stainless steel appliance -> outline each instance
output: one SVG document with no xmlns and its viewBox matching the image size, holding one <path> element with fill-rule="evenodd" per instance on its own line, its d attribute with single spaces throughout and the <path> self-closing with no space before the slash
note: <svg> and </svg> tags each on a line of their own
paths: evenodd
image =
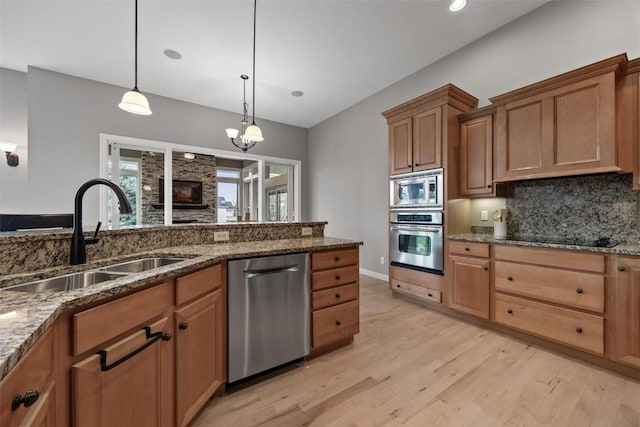
<svg viewBox="0 0 640 427">
<path fill-rule="evenodd" d="M 443 169 L 435 169 L 426 171 L 397 175 L 390 177 L 390 207 L 392 210 L 401 209 L 428 209 L 443 210 L 443 204 L 444 189 L 443 182 Z"/>
<path fill-rule="evenodd" d="M 443 216 L 441 211 L 391 211 L 390 216 L 390 257 L 391 265 L 410 268 L 442 275 L 443 271 Z"/>
<path fill-rule="evenodd" d="M 308 355 L 310 348 L 310 290 L 308 270 L 308 253 L 294 254 L 228 261 L 228 381 L 231 383 Z"/>
</svg>

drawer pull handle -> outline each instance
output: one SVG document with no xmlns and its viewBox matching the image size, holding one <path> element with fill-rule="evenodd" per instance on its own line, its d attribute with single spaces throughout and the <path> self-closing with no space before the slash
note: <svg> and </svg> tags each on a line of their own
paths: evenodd
<svg viewBox="0 0 640 427">
<path fill-rule="evenodd" d="M 513 277 L 512 276 L 508 276 L 507 279 L 509 281 L 513 281 Z"/>
<path fill-rule="evenodd" d="M 621 272 L 625 271 L 625 267 L 623 266 L 619 266 L 618 265 L 617 270 Z"/>
<path fill-rule="evenodd" d="M 159 340 L 169 341 L 172 337 L 171 334 L 164 334 L 162 331 L 151 333 L 151 327 L 147 326 L 143 328 L 145 330 L 147 341 L 141 346 L 130 353 L 124 356 L 120 359 L 109 365 L 107 362 L 107 350 L 100 350 L 96 353 L 100 355 L 100 361 L 101 371 L 108 371 L 120 365 L 138 354 Z"/>
<path fill-rule="evenodd" d="M 335 259 L 336 262 L 339 262 L 341 260 L 340 256 L 336 256 Z"/>
<path fill-rule="evenodd" d="M 583 330 L 581 327 L 577 327 L 579 328 L 576 328 L 576 332 L 580 334 L 584 331 Z"/>
<path fill-rule="evenodd" d="M 341 298 L 341 294 L 340 293 L 336 293 L 335 296 L 335 298 Z"/>
<path fill-rule="evenodd" d="M 339 275 L 337 275 L 335 276 L 336 280 L 341 280 L 341 276 Z"/>
<path fill-rule="evenodd" d="M 576 293 L 581 294 L 583 293 L 583 289 L 579 288 L 577 288 L 576 291 Z"/>
<path fill-rule="evenodd" d="M 513 314 L 513 310 L 510 308 L 508 309 L 507 310 L 508 315 L 509 314 Z"/>
<path fill-rule="evenodd" d="M 20 405 L 24 405 L 25 407 L 29 407 L 33 405 L 38 399 L 40 395 L 38 391 L 32 389 L 28 389 L 23 396 L 19 394 L 15 394 L 12 399 L 11 410 L 14 411 L 18 409 Z"/>
<path fill-rule="evenodd" d="M 185 330 L 187 329 L 189 325 L 188 326 L 188 322 L 181 322 L 179 325 L 179 329 L 181 330 Z"/>
<path fill-rule="evenodd" d="M 335 324 L 338 326 L 342 325 L 341 324 L 341 321 L 340 320 L 336 320 Z"/>
</svg>

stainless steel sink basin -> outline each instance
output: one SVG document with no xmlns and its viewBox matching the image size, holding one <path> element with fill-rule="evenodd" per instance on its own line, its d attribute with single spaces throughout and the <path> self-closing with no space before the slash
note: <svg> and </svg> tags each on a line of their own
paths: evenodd
<svg viewBox="0 0 640 427">
<path fill-rule="evenodd" d="M 106 267 L 100 268 L 100 271 L 123 273 L 138 273 L 168 265 L 183 261 L 186 259 L 184 258 L 157 257 L 153 258 L 145 258 L 122 263 Z"/>
<path fill-rule="evenodd" d="M 94 271 L 89 271 L 85 272 L 80 272 L 36 281 L 2 288 L 4 290 L 37 293 L 50 293 L 74 290 L 84 288 L 92 285 L 126 276 L 126 274 L 112 272 Z"/>
</svg>

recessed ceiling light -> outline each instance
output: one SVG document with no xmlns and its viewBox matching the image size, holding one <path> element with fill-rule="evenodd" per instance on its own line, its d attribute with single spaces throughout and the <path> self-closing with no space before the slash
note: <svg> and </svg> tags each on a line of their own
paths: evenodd
<svg viewBox="0 0 640 427">
<path fill-rule="evenodd" d="M 300 97 L 304 95 L 304 92 L 299 90 L 295 90 L 291 92 L 291 95 L 295 97 Z"/>
<path fill-rule="evenodd" d="M 172 49 L 165 49 L 163 52 L 165 56 L 166 56 L 171 59 L 178 60 L 182 58 L 182 56 L 179 52 Z"/>
<path fill-rule="evenodd" d="M 187 159 L 191 160 L 195 159 L 195 155 L 194 153 L 186 152 L 184 154 L 184 158 Z"/>
<path fill-rule="evenodd" d="M 462 10 L 466 5 L 466 0 L 453 0 L 453 1 L 450 6 L 449 9 L 454 12 Z"/>
</svg>

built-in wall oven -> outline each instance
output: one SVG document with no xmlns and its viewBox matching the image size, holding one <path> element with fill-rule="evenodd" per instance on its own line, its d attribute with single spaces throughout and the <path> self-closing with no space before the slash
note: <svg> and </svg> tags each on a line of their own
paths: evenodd
<svg viewBox="0 0 640 427">
<path fill-rule="evenodd" d="M 390 176 L 390 206 L 391 210 L 405 209 L 420 209 L 443 210 L 443 198 L 444 194 L 443 181 L 443 169 L 435 169 L 426 171 Z"/>
<path fill-rule="evenodd" d="M 391 265 L 413 269 L 441 275 L 443 274 L 443 218 L 442 211 L 390 211 L 390 257 Z"/>
</svg>

